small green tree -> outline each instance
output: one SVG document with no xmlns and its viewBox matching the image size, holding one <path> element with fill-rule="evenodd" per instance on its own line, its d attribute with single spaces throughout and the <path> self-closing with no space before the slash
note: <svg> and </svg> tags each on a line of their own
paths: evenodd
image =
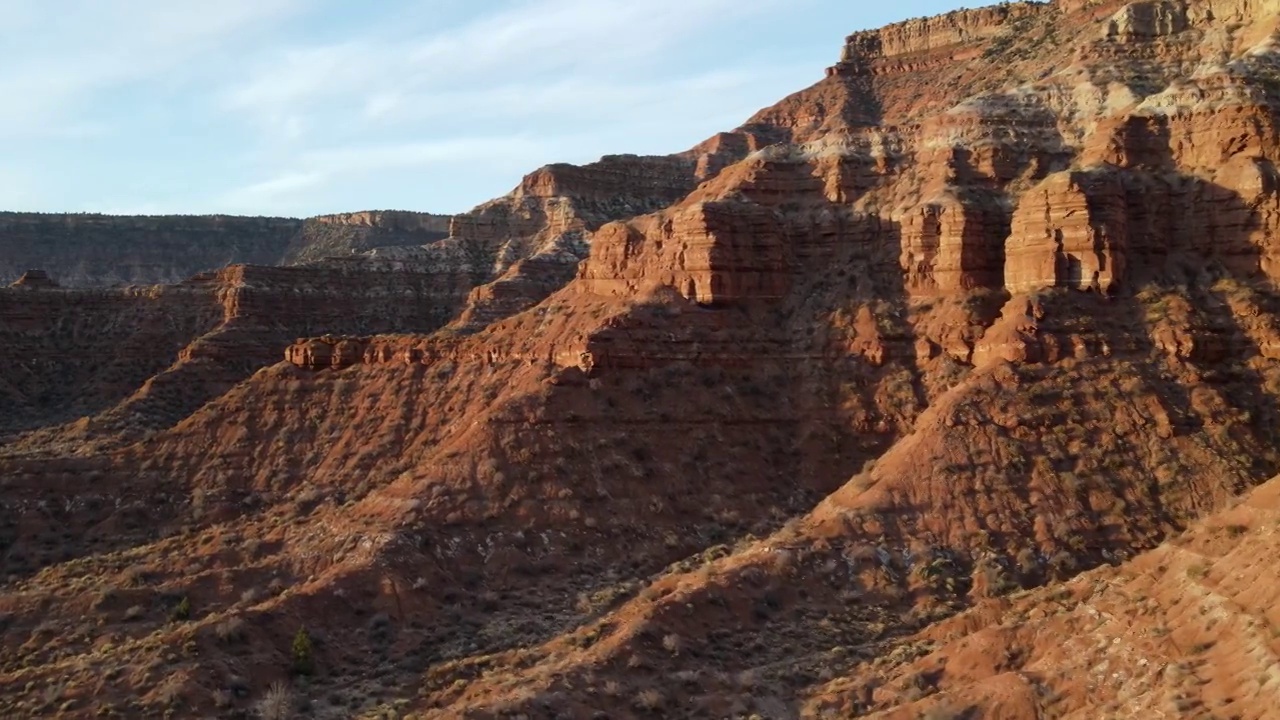
<svg viewBox="0 0 1280 720">
<path fill-rule="evenodd" d="M 292 657 L 292 669 L 295 674 L 304 675 L 310 675 L 314 670 L 314 661 L 312 643 L 311 639 L 305 629 L 300 627 L 293 640 L 291 653 Z"/>
<path fill-rule="evenodd" d="M 174 609 L 171 616 L 172 620 L 177 621 L 185 621 L 189 619 L 191 614 L 191 604 L 188 597 L 184 596 L 178 605 Z"/>
</svg>

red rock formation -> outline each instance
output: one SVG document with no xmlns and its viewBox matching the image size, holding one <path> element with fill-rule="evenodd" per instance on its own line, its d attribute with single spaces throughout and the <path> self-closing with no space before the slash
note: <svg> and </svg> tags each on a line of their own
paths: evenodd
<svg viewBox="0 0 1280 720">
<path fill-rule="evenodd" d="M 707 304 L 782 297 L 786 293 L 789 273 L 782 226 L 772 211 L 758 205 L 718 202 L 685 206 L 665 216 L 653 216 L 640 228 L 621 224 L 609 225 L 597 236 L 590 261 L 583 269 L 584 288 L 594 293 L 627 297 L 660 286 L 673 287 L 688 299 Z"/>
<path fill-rule="evenodd" d="M 452 218 L 448 216 L 404 211 L 380 210 L 333 214 L 318 216 L 312 219 L 317 223 L 329 225 L 352 226 L 400 231 L 426 231 L 443 235 L 447 234 Z"/>
<path fill-rule="evenodd" d="M 889 73 L 915 69 L 945 62 L 961 62 L 974 58 L 988 41 L 1017 20 L 1045 14 L 1051 9 L 1046 3 L 1017 2 L 974 10 L 961 10 L 934 17 L 918 19 L 892 25 L 878 30 L 856 33 L 847 38 L 836 72 L 863 73 Z"/>
<path fill-rule="evenodd" d="M 264 366 L 274 362 L 296 337 L 317 333 L 428 332 L 444 325 L 461 307 L 471 287 L 469 275 L 373 272 L 359 266 L 332 268 L 276 268 L 237 266 L 198 276 L 179 285 L 115 290 L 70 290 L 36 294 L 0 289 L 0 360 L 11 363 L 18 386 L 0 399 L 0 430 L 13 431 L 43 425 L 48 427 L 7 448 L 8 452 L 32 452 L 68 443 L 114 442 L 171 425 Z M 359 358 L 338 352 L 336 366 L 354 363 Z M 93 417 L 91 426 L 58 424 L 82 417 Z M 37 365 L 22 359 L 31 357 L 47 358 Z M 71 345 L 80 347 L 76 352 L 58 351 Z"/>
<path fill-rule="evenodd" d="M 1107 172 L 1091 173 L 1064 172 L 1051 176 L 1024 195 L 1013 218 L 1012 231 L 1006 250 L 1004 287 L 1017 294 L 1046 288 L 1061 287 L 1107 291 L 1123 277 L 1129 239 L 1124 189 L 1118 176 Z"/>
<path fill-rule="evenodd" d="M 1245 647 L 1231 613 L 1224 650 L 1201 649 L 1200 602 L 1165 635 L 1144 629 L 1112 637 L 1091 610 L 1115 618 L 1150 585 L 1142 579 L 1093 608 L 1070 577 L 1156 549 L 1280 469 L 1280 299 L 1273 287 L 1277 208 L 1273 3 L 1234 0 L 1123 8 L 1124 2 L 1075 1 L 984 9 L 857 35 L 837 72 L 676 159 L 612 158 L 584 168 L 553 166 L 528 176 L 512 194 L 457 218 L 450 238 L 305 269 L 232 269 L 180 291 L 214 323 L 149 388 L 172 391 L 250 347 L 278 363 L 235 374 L 126 447 L 39 445 L 49 454 L 0 458 L 0 560 L 15 579 L 0 597 L 0 710 L 39 715 L 111 701 L 120 713 L 248 711 L 249 699 L 219 694 L 232 671 L 263 693 L 300 624 L 316 629 L 317 682 L 343 711 L 358 704 L 374 674 L 421 716 L 806 717 L 985 712 L 1011 717 L 1179 714 L 1221 709 L 1263 716 L 1231 657 L 1267 657 L 1264 638 Z M 66 292 L 5 293 L 9 369 L 29 356 L 66 357 L 39 322 L 46 313 L 90 348 L 85 366 L 107 355 L 109 319 L 132 312 L 149 329 L 147 303 L 111 298 L 78 325 L 44 305 Z M 1130 635 L 1171 658 L 1211 655 L 1226 668 L 1169 688 L 1203 695 L 1205 707 L 1149 695 L 1137 659 L 1110 655 Z M 1141 567 L 1179 591 L 1193 589 L 1177 553 Z M 1196 540 L 1202 554 L 1254 530 L 1226 527 Z M 1057 651 L 1071 632 L 1109 649 Z M 170 619 L 168 598 L 188 597 L 191 618 Z M 3 374 L 0 397 L 31 391 Z M 163 685 L 129 669 L 166 667 Z M 66 681 L 57 708 L 40 689 Z M 1107 662 L 1106 682 L 1076 682 Z"/>
<path fill-rule="evenodd" d="M 0 283 L 15 280 L 25 267 L 42 267 L 66 287 L 103 287 L 124 284 L 178 283 L 196 274 L 240 263 L 263 265 L 294 264 L 319 260 L 329 255 L 344 256 L 382 246 L 422 245 L 446 236 L 448 218 L 421 213 L 378 211 L 327 216 L 304 221 L 287 218 L 212 216 L 164 216 L 142 217 L 83 214 L 68 215 L 0 212 Z"/>
<path fill-rule="evenodd" d="M 33 289 L 37 290 L 42 289 L 49 289 L 59 287 L 58 283 L 51 279 L 46 271 L 42 270 L 27 270 L 14 282 L 9 286 L 14 288 Z"/>
<path fill-rule="evenodd" d="M 948 294 L 981 288 L 1000 287 L 1004 256 L 1005 210 L 992 200 L 972 199 L 964 200 L 954 195 L 947 195 L 910 210 L 900 218 L 903 250 L 901 261 L 908 288 L 915 293 L 926 294 L 937 292 Z"/>
</svg>

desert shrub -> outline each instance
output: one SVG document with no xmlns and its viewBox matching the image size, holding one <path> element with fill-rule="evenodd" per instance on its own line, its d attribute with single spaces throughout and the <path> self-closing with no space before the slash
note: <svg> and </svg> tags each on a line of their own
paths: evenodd
<svg viewBox="0 0 1280 720">
<path fill-rule="evenodd" d="M 184 596 L 178 604 L 173 610 L 171 614 L 171 619 L 176 622 L 186 621 L 191 617 L 191 604 L 188 597 Z"/>
<path fill-rule="evenodd" d="M 314 664 L 313 647 L 311 639 L 305 628 L 299 628 L 293 640 L 291 649 L 292 669 L 295 674 L 308 675 L 314 672 Z"/>
<path fill-rule="evenodd" d="M 270 686 L 259 704 L 259 710 L 261 717 L 265 720 L 286 720 L 292 716 L 295 701 L 292 690 L 282 682 L 276 681 Z"/>
<path fill-rule="evenodd" d="M 1054 578 L 1060 580 L 1066 579 L 1072 576 L 1076 571 L 1078 567 L 1076 559 L 1072 554 L 1064 550 L 1057 553 L 1051 557 L 1048 564 L 1051 572 Z"/>
<path fill-rule="evenodd" d="M 148 574 L 146 568 L 140 565 L 135 565 L 127 568 L 121 573 L 121 583 L 126 587 L 137 587 L 146 584 Z"/>
<path fill-rule="evenodd" d="M 636 706 L 643 710 L 653 712 L 661 709 L 665 703 L 665 699 L 662 693 L 658 689 L 651 688 L 639 692 L 635 700 Z"/>
<path fill-rule="evenodd" d="M 237 616 L 233 616 L 218 624 L 215 628 L 215 635 L 219 641 L 230 644 L 238 642 L 244 639 L 245 635 L 245 624 L 244 620 Z"/>
<path fill-rule="evenodd" d="M 663 647 L 674 655 L 679 655 L 684 643 L 682 639 L 679 635 L 673 633 L 665 636 L 662 641 Z"/>
</svg>

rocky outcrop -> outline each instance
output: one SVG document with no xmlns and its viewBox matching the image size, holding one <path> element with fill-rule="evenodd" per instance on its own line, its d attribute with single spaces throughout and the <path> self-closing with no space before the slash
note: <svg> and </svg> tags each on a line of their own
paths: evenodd
<svg viewBox="0 0 1280 720">
<path fill-rule="evenodd" d="M 1013 293 L 1024 293 L 1044 288 L 1061 287 L 1107 291 L 1123 277 L 1128 241 L 1125 195 L 1118 176 L 1108 173 L 1095 174 L 1067 172 L 1053 175 L 1023 196 L 1012 222 L 1012 232 L 1007 247 L 1004 286 Z"/>
<path fill-rule="evenodd" d="M 279 264 L 301 264 L 320 261 L 334 257 L 343 258 L 381 248 L 410 247 L 424 246 L 447 237 L 452 218 L 448 216 L 400 211 L 368 211 L 321 216 L 304 221 Z"/>
<path fill-rule="evenodd" d="M 1127 4 L 1112 16 L 1106 25 L 1105 38 L 1121 44 L 1144 43 L 1175 36 L 1192 29 L 1206 29 L 1253 22 L 1280 11 L 1280 3 L 1270 0 L 1143 0 Z"/>
<path fill-rule="evenodd" d="M 42 267 L 55 280 L 65 287 L 102 287 L 121 284 L 177 283 L 199 272 L 235 263 L 275 264 L 281 262 L 301 225 L 301 221 L 282 218 L 246 218 L 219 216 L 124 217 L 86 214 L 69 215 L 0 213 L 0 282 L 12 282 L 28 267 Z"/>
<path fill-rule="evenodd" d="M 624 215 L 637 214 L 669 204 L 691 191 L 693 183 L 693 167 L 689 160 L 679 156 L 607 155 L 596 162 L 582 166 L 563 164 L 550 165 L 526 176 L 514 194 L 518 196 L 540 198 L 563 197 L 586 203 L 587 207 L 601 218 L 611 219 Z"/>
<path fill-rule="evenodd" d="M 451 225 L 450 236 L 474 248 L 494 264 L 489 272 L 499 275 L 521 258 L 532 256 L 569 233 L 590 233 L 611 221 L 665 208 L 692 190 L 695 182 L 693 160 L 677 157 L 620 156 L 606 156 L 598 162 L 578 167 L 564 164 L 547 166 L 524 177 L 519 186 L 507 196 L 482 205 L 455 218 Z"/>
<path fill-rule="evenodd" d="M 1182 0 L 1151 0 L 1131 3 L 1118 12 L 1108 23 L 1106 37 L 1120 43 L 1129 43 L 1147 41 L 1160 37 L 1170 36 L 1184 31 L 1191 26 L 1187 11 L 1187 3 Z"/>
<path fill-rule="evenodd" d="M 285 360 L 297 366 L 311 370 L 331 368 L 338 369 L 349 367 L 363 360 L 369 338 L 334 338 L 329 336 L 298 341 L 285 350 Z"/>
<path fill-rule="evenodd" d="M 982 44 L 1004 30 L 1014 21 L 1047 13 L 1051 7 L 1046 3 L 1018 2 L 973 10 L 960 10 L 933 17 L 916 19 L 888 26 L 882 29 L 856 33 L 848 37 L 835 72 L 856 74 L 896 72 L 921 65 L 966 60 L 981 52 Z"/>
<path fill-rule="evenodd" d="M 392 231 L 422 231 L 446 235 L 452 218 L 451 216 L 392 210 L 377 210 L 323 215 L 312 218 L 316 223 L 330 225 L 376 228 Z"/>
<path fill-rule="evenodd" d="M 752 203 L 709 202 L 685 206 L 666 215 L 653 217 L 635 225 L 616 224 L 606 227 L 597 237 L 589 263 L 584 264 L 581 274 L 584 290 L 602 295 L 629 296 L 662 286 L 673 287 L 686 298 L 709 305 L 756 299 L 777 299 L 786 294 L 789 280 L 786 241 L 781 223 L 772 210 Z"/>
<path fill-rule="evenodd" d="M 10 285 L 11 288 L 19 288 L 36 290 L 56 288 L 60 286 L 48 276 L 46 271 L 35 269 L 25 271 L 15 282 Z"/>
<path fill-rule="evenodd" d="M 949 194 L 905 212 L 898 220 L 901 226 L 902 252 L 901 264 L 907 286 L 914 294 L 958 293 L 976 289 L 1000 287 L 1002 281 L 1001 272 L 1004 265 L 1004 239 L 1007 231 L 1006 212 L 996 199 L 971 197 L 966 199 Z"/>
<path fill-rule="evenodd" d="M 176 285 L 105 289 L 62 289 L 55 292 L 31 292 L 20 289 L 0 289 L 0 362 L 9 364 L 12 389 L 0 386 L 0 433 L 47 425 L 51 427 L 4 448 L 6 452 L 34 452 L 71 442 L 87 449 L 100 441 L 113 443 L 172 425 L 261 368 L 279 360 L 280 353 L 298 337 L 311 335 L 429 332 L 443 326 L 458 313 L 472 287 L 469 274 L 373 271 L 358 264 L 339 267 L 280 267 L 234 266 L 212 273 L 203 273 Z"/>
<path fill-rule="evenodd" d="M 15 281 L 27 267 L 42 267 L 53 280 L 66 287 L 102 287 L 133 284 L 178 283 L 198 273 L 236 264 L 274 265 L 303 263 L 334 255 L 345 256 L 383 246 L 422 245 L 445 237 L 448 218 L 421 213 L 380 211 L 329 216 L 307 220 L 282 218 L 218 216 L 114 216 L 87 214 L 68 215 L 0 212 L 0 284 Z"/>
<path fill-rule="evenodd" d="M 1068 578 L 1155 548 L 1280 470 L 1279 69 L 1269 1 L 1227 0 L 1160 6 L 1186 9 L 1150 23 L 1136 7 L 1124 33 L 1107 34 L 1125 0 L 1006 5 L 856 35 L 844 65 L 742 125 L 674 158 L 611 157 L 589 167 L 548 166 L 507 195 L 455 219 L 448 238 L 374 249 L 300 268 L 228 268 L 170 288 L 94 291 L 0 291 L 0 417 L 42 423 L 79 399 L 111 400 L 85 419 L 18 437 L 0 457 L 0 569 L 16 577 L 0 595 L 0 712 L 242 713 L 278 673 L 299 626 L 324 629 L 314 648 L 332 708 L 363 706 L 372 658 L 383 688 L 405 688 L 405 710 L 425 717 L 1191 716 L 1206 709 L 1262 717 L 1200 682 L 1234 693 L 1268 690 L 1257 676 L 1272 658 L 1237 667 L 1196 629 L 1143 627 L 1118 633 L 1187 666 L 1150 671 L 1183 679 L 1157 698 L 1099 645 L 1057 672 L 1063 631 L 1122 648 L 1099 621 L 1132 615 L 1084 604 L 1107 596 L 1093 580 Z M 1223 579 L 1160 555 L 1107 603 L 1142 603 L 1155 578 L 1172 596 Z M 121 401 L 137 351 L 161 348 L 172 362 Z M 1225 526 L 1200 538 L 1202 555 L 1261 528 Z M 1176 622 L 1212 622 L 1213 592 Z M 230 667 L 250 691 L 221 693 Z"/>
<path fill-rule="evenodd" d="M 658 210 L 672 204 L 694 188 L 698 163 L 692 153 L 669 156 L 613 155 L 583 166 L 560 164 L 547 166 L 527 175 L 512 192 L 451 219 L 448 239 L 420 248 L 381 248 L 362 259 L 377 268 L 411 268 L 430 272 L 443 268 L 468 273 L 475 288 L 455 327 L 468 333 L 536 304 L 573 278 L 578 264 L 588 254 L 594 233 L 608 222 Z"/>
</svg>

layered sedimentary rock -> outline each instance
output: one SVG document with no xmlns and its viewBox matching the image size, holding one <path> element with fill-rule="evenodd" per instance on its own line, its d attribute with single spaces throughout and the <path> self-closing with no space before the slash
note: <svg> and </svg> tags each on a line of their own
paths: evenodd
<svg viewBox="0 0 1280 720">
<path fill-rule="evenodd" d="M 583 166 L 560 164 L 547 166 L 527 175 L 511 193 L 453 218 L 446 241 L 417 250 L 376 253 L 368 260 L 376 265 L 431 268 L 443 265 L 466 268 L 477 287 L 456 327 L 471 332 L 537 303 L 572 278 L 578 263 L 587 255 L 593 234 L 607 222 L 661 209 L 688 193 L 695 186 L 697 161 L 688 155 L 658 156 L 613 155 Z"/>
<path fill-rule="evenodd" d="M 119 289 L 0 289 L 0 355 L 6 368 L 4 393 L 0 393 L 0 433 L 72 420 L 95 413 L 123 399 L 176 360 L 179 352 L 196 337 L 215 329 L 223 314 L 214 283 L 204 278 L 172 286 Z"/>
<path fill-rule="evenodd" d="M 694 163 L 688 159 L 673 157 L 608 156 L 585 166 L 551 165 L 527 175 L 509 195 L 482 205 L 453 219 L 450 231 L 452 237 L 465 239 L 489 250 L 496 255 L 499 270 L 505 269 L 512 260 L 503 261 L 503 250 L 516 244 L 540 245 L 568 232 L 594 230 L 608 221 L 645 213 L 665 207 L 689 192 L 694 186 Z"/>
<path fill-rule="evenodd" d="M 912 209 L 900 216 L 903 252 L 901 262 L 910 290 L 922 294 L 935 292 L 950 293 L 981 288 L 997 287 L 1003 279 L 1000 275 L 1004 258 L 1003 238 L 1007 227 L 1005 210 L 997 201 L 973 199 L 966 201 L 949 194 Z"/>
<path fill-rule="evenodd" d="M 330 257 L 345 257 L 379 248 L 423 246 L 447 237 L 452 218 L 448 216 L 398 211 L 368 211 L 320 216 L 303 221 L 300 229 L 281 260 L 282 264 L 301 264 L 323 260 Z"/>
<path fill-rule="evenodd" d="M 1127 4 L 1110 17 L 1105 26 L 1105 38 L 1123 44 L 1151 42 L 1160 39 L 1174 37 L 1189 30 L 1211 31 L 1228 25 L 1251 22 L 1280 10 L 1280 5 L 1271 0 L 1144 0 Z"/>
<path fill-rule="evenodd" d="M 1275 290 L 1280 52 L 1271 2 L 1141 3 L 1076 0 L 985 9 L 858 34 L 830 76 L 675 158 L 608 158 L 596 167 L 553 166 L 529 175 L 513 193 L 456 219 L 449 237 L 418 247 L 383 248 L 303 269 L 228 269 L 181 291 L 213 328 L 177 351 L 175 363 L 119 408 L 177 408 L 124 446 L 89 444 L 0 459 L 0 563 L 15 578 L 0 596 L 0 710 L 41 717 L 89 709 L 107 715 L 244 713 L 284 670 L 299 625 L 315 632 L 317 714 L 350 715 L 375 683 L 421 717 L 830 717 L 992 714 L 1010 718 L 1231 714 L 1261 718 L 1274 704 L 1266 619 L 1214 615 L 1214 584 L 1267 587 L 1262 566 L 1239 564 L 1243 578 L 1220 577 L 1204 559 L 1269 527 L 1274 513 L 1241 512 L 1193 536 L 1195 555 L 1178 552 L 1185 530 L 1280 470 L 1280 302 Z M 111 317 L 152 320 L 145 302 L 86 298 L 83 325 L 51 306 L 39 310 L 94 352 L 64 367 L 72 379 L 111 349 Z M 3 366 L 40 370 L 39 317 L 7 310 L 14 331 Z M 1196 600 L 1157 624 L 1108 630 L 1126 607 L 1183 594 Z M 0 373 L 0 398 L 38 387 Z M 270 366 L 223 373 L 246 350 Z M 51 303 L 67 290 L 0 294 Z M 196 386 L 198 397 L 158 404 L 165 392 Z M 1096 583 L 1113 573 L 1102 565 L 1127 578 L 1119 594 Z M 1241 600 L 1251 613 L 1269 606 L 1269 591 Z M 1093 643 L 1061 654 L 1063 632 Z M 1144 652 L 1179 665 L 1143 670 Z M 110 428 L 113 409 L 84 424 Z"/>
<path fill-rule="evenodd" d="M 597 237 L 590 262 L 582 268 L 584 287 L 594 293 L 628 296 L 660 286 L 671 286 L 688 299 L 707 304 L 782 297 L 787 291 L 789 276 L 783 228 L 774 212 L 760 205 L 744 203 L 710 202 L 686 206 L 663 216 L 655 216 L 639 227 L 621 224 L 607 226 Z"/>
<path fill-rule="evenodd" d="M 317 223 L 327 225 L 347 226 L 384 229 L 390 231 L 422 231 L 447 235 L 449 225 L 452 220 L 451 216 L 392 210 L 378 210 L 322 215 L 311 219 Z"/>
<path fill-rule="evenodd" d="M 1004 284 L 1011 292 L 1021 293 L 1044 288 L 1061 287 L 1107 291 L 1122 277 L 1128 248 L 1127 213 L 1124 190 L 1118 176 L 1107 172 L 1095 173 L 1064 172 L 1051 176 L 1023 196 L 1012 222 L 1012 232 L 1007 248 Z"/>
<path fill-rule="evenodd" d="M 373 271 L 358 265 L 334 268 L 237 266 L 198 275 L 177 285 L 103 289 L 0 289 L 0 357 L 10 368 L 8 385 L 0 396 L 0 433 L 84 419 L 81 423 L 36 434 L 5 450 L 29 452 L 123 435 L 128 438 L 171 425 L 277 358 L 297 337 L 325 333 L 360 334 L 431 331 L 446 324 L 462 306 L 472 286 L 469 274 Z"/>
<path fill-rule="evenodd" d="M 125 284 L 177 283 L 199 272 L 235 263 L 279 264 L 300 229 L 301 221 L 283 218 L 247 218 L 214 216 L 123 217 L 86 214 L 71 215 L 0 213 L 0 282 L 11 282 L 29 267 L 42 268 L 61 285 L 69 287 L 96 287 Z"/>
<path fill-rule="evenodd" d="M 235 264 L 279 265 L 308 262 L 332 255 L 343 256 L 381 246 L 423 245 L 446 236 L 449 217 L 396 211 L 375 211 L 328 216 L 312 219 L 218 216 L 113 216 L 89 214 L 44 214 L 0 212 L 0 284 L 14 281 L 28 268 L 39 267 L 65 287 L 100 287 L 124 284 L 177 283 L 195 274 Z"/>
<path fill-rule="evenodd" d="M 913 20 L 888 26 L 878 30 L 856 33 L 848 37 L 841 55 L 839 70 L 853 72 L 892 72 L 919 68 L 920 64 L 971 59 L 975 53 L 962 50 L 979 47 L 1018 20 L 1043 14 L 1050 10 L 1050 5 L 1045 3 L 1017 2 L 973 10 L 961 10 L 934 17 Z"/>
<path fill-rule="evenodd" d="M 51 279 L 45 271 L 32 269 L 25 272 L 15 281 L 9 286 L 15 288 L 36 289 L 34 290 L 55 288 L 59 285 Z"/>
</svg>

